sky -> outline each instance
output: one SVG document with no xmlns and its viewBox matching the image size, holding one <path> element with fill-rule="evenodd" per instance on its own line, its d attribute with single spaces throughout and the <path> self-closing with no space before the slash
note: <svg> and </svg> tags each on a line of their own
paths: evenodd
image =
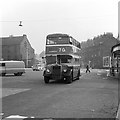
<svg viewBox="0 0 120 120">
<path fill-rule="evenodd" d="M 118 1 L 120 0 L 0 0 L 0 37 L 7 37 L 10 35 L 17 36 L 21 36 L 24 34 L 26 34 L 29 41 L 31 45 L 35 50 L 35 53 L 40 54 L 44 49 L 45 51 L 45 43 L 46 37 L 48 34 L 57 33 L 62 33 L 71 35 L 74 38 L 80 42 L 85 41 L 99 35 L 103 34 L 107 32 L 112 32 L 114 37 L 117 37 L 118 33 Z M 19 26 L 20 21 L 22 21 L 22 27 Z"/>
</svg>

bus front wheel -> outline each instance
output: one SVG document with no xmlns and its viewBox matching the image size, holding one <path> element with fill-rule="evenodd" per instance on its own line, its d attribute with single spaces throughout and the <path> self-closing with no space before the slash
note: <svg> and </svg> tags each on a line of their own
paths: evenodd
<svg viewBox="0 0 120 120">
<path fill-rule="evenodd" d="M 44 76 L 44 81 L 45 83 L 49 83 L 49 77 Z"/>
<path fill-rule="evenodd" d="M 68 84 L 72 83 L 73 80 L 72 75 L 68 76 L 66 79 L 66 83 Z"/>
<path fill-rule="evenodd" d="M 75 80 L 79 80 L 80 74 L 80 70 L 79 70 L 77 75 L 77 79 Z"/>
</svg>

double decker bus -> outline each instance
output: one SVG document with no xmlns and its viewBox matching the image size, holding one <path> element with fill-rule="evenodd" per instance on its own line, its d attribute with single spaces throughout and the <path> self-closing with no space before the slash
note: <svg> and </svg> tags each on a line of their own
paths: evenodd
<svg viewBox="0 0 120 120">
<path fill-rule="evenodd" d="M 45 83 L 49 83 L 50 80 L 65 80 L 67 84 L 68 83 L 72 83 L 73 80 L 78 79 L 79 81 L 80 71 L 80 60 L 81 56 L 80 55 L 81 47 L 80 42 L 79 42 L 72 37 L 66 34 L 48 34 L 46 38 L 46 44 L 45 57 L 46 63 L 44 73 L 43 71 L 44 81 Z"/>
</svg>

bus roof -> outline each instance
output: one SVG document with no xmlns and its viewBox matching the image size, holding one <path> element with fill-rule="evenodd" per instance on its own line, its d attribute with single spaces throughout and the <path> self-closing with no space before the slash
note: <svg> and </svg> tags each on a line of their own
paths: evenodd
<svg viewBox="0 0 120 120">
<path fill-rule="evenodd" d="M 60 36 L 67 37 L 71 37 L 67 34 L 57 33 L 53 34 L 51 34 L 47 35 L 47 38 L 52 37 L 62 37 Z"/>
</svg>

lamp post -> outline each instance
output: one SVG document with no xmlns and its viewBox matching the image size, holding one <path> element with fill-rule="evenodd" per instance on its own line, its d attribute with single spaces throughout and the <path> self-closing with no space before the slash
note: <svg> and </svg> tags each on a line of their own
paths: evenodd
<svg viewBox="0 0 120 120">
<path fill-rule="evenodd" d="M 28 67 L 28 46 L 26 41 L 25 40 L 24 47 L 25 45 L 25 50 L 26 52 L 25 51 L 26 55 L 26 67 Z"/>
<path fill-rule="evenodd" d="M 91 67 L 91 61 L 89 61 L 89 67 Z"/>
<path fill-rule="evenodd" d="M 26 66 L 28 69 L 28 46 L 26 49 Z"/>
</svg>

